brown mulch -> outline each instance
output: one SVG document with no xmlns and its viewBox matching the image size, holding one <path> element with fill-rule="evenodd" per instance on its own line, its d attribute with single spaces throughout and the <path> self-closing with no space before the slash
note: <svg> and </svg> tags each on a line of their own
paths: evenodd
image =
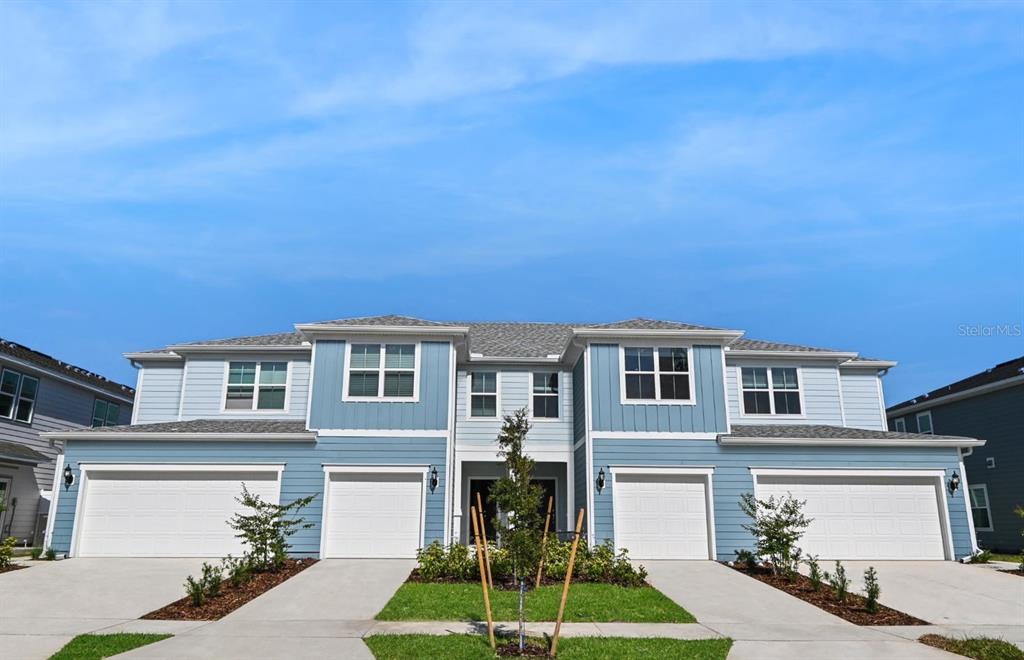
<svg viewBox="0 0 1024 660">
<path fill-rule="evenodd" d="M 498 644 L 496 648 L 496 654 L 500 657 L 507 657 L 511 656 L 522 657 L 544 657 L 548 656 L 548 648 L 544 645 L 532 640 L 527 640 L 523 651 L 521 652 L 519 648 L 518 641 L 509 641 Z"/>
<path fill-rule="evenodd" d="M 999 569 L 998 573 L 999 572 L 1012 575 L 1016 575 L 1024 578 L 1024 570 L 1017 569 L 1007 570 Z"/>
<path fill-rule="evenodd" d="M 817 607 L 857 625 L 880 625 L 889 626 L 912 625 L 929 625 L 928 622 L 880 604 L 876 613 L 869 613 L 866 608 L 866 599 L 860 595 L 849 592 L 844 603 L 839 603 L 836 599 L 832 588 L 827 584 L 822 584 L 819 591 L 814 591 L 809 578 L 799 573 L 791 582 L 784 577 L 773 575 L 769 569 L 761 568 L 751 570 L 741 566 L 732 566 L 738 571 L 803 600 Z"/>
<path fill-rule="evenodd" d="M 190 599 L 186 597 L 144 615 L 141 619 L 160 620 L 179 620 L 210 621 L 219 619 L 299 573 L 315 563 L 317 559 L 288 559 L 282 568 L 275 572 L 254 573 L 250 581 L 237 587 L 232 586 L 228 580 L 223 580 L 220 594 L 197 607 L 191 605 Z"/>
<path fill-rule="evenodd" d="M 26 568 L 29 568 L 26 565 L 18 563 L 12 563 L 5 567 L 0 569 L 0 574 Z"/>
</svg>

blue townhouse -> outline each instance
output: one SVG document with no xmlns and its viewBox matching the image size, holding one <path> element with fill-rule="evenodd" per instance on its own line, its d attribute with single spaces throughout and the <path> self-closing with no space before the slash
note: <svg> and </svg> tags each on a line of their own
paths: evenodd
<svg viewBox="0 0 1024 660">
<path fill-rule="evenodd" d="M 807 501 L 806 510 L 814 520 L 803 541 L 804 551 L 831 559 L 959 559 L 974 551 L 962 479 L 962 456 L 984 440 L 887 430 L 881 377 L 896 363 L 847 352 L 749 339 L 740 331 L 645 319 L 599 324 L 437 322 L 397 315 L 297 324 L 292 332 L 181 344 L 126 355 L 138 368 L 137 396 L 130 425 L 49 433 L 64 444 L 63 475 L 50 544 L 72 557 L 220 556 L 240 549 L 226 523 L 242 485 L 272 500 L 283 502 L 314 493 L 315 501 L 301 514 L 315 525 L 292 538 L 295 555 L 325 557 L 409 557 L 430 541 L 468 542 L 468 509 L 478 494 L 492 514 L 487 489 L 503 473 L 495 441 L 503 415 L 525 407 L 532 423 L 526 450 L 537 462 L 535 478 L 554 499 L 559 533 L 571 531 L 577 510 L 585 508 L 587 542 L 612 541 L 639 559 L 729 559 L 752 543 L 738 502 L 745 491 L 764 496 L 788 492 Z"/>
</svg>

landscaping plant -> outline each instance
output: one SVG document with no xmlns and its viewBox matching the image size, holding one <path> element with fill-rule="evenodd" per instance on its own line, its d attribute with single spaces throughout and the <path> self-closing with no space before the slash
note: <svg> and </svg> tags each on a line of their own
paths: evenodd
<svg viewBox="0 0 1024 660">
<path fill-rule="evenodd" d="M 793 576 L 797 569 L 801 552 L 797 544 L 812 521 L 803 514 L 804 501 L 800 501 L 788 494 L 781 497 L 770 496 L 766 499 L 758 499 L 751 493 L 744 493 L 741 497 L 740 508 L 752 521 L 742 526 L 754 536 L 757 556 L 768 561 L 774 574 L 789 577 Z"/>
<path fill-rule="evenodd" d="M 809 569 L 809 579 L 812 588 L 815 592 L 820 591 L 823 579 L 823 574 L 819 564 L 817 555 L 809 555 L 806 560 L 806 563 Z"/>
<path fill-rule="evenodd" d="M 48 561 L 52 561 L 56 559 L 57 552 L 51 547 L 46 549 L 45 554 L 45 559 Z"/>
<path fill-rule="evenodd" d="M 878 609 L 878 599 L 880 595 L 880 586 L 878 581 L 877 574 L 874 567 L 869 567 L 864 574 L 866 601 L 866 608 L 869 613 L 877 613 Z"/>
<path fill-rule="evenodd" d="M 246 515 L 235 513 L 228 522 L 229 526 L 238 532 L 236 536 L 242 539 L 247 548 L 245 558 L 254 571 L 273 571 L 279 569 L 287 558 L 288 538 L 301 529 L 313 528 L 314 524 L 305 522 L 303 518 L 295 516 L 295 512 L 311 503 L 316 495 L 299 498 L 287 504 L 276 504 L 264 501 L 258 494 L 251 493 L 243 483 L 242 495 L 236 500 L 253 512 Z"/>
<path fill-rule="evenodd" d="M 204 562 L 202 566 L 202 576 L 201 581 L 203 589 L 207 598 L 214 598 L 219 595 L 223 576 L 223 572 L 221 568 L 212 565 L 208 563 Z"/>
<path fill-rule="evenodd" d="M 735 563 L 744 565 L 749 570 L 755 569 L 757 565 L 757 557 L 752 551 L 745 549 L 735 550 L 736 558 Z"/>
<path fill-rule="evenodd" d="M 205 590 L 205 586 L 202 580 L 196 580 L 193 576 L 189 575 L 186 579 L 184 586 L 185 586 L 186 594 L 189 599 L 192 606 L 197 607 L 201 606 L 205 601 L 206 595 Z"/>
<path fill-rule="evenodd" d="M 847 577 L 845 567 L 842 566 L 841 561 L 837 560 L 834 574 L 825 573 L 825 578 L 833 589 L 837 601 L 841 603 L 845 603 L 848 592 L 850 581 Z"/>
<path fill-rule="evenodd" d="M 222 560 L 222 571 L 227 573 L 231 586 L 236 588 L 247 582 L 251 579 L 251 570 L 247 561 L 243 558 L 235 558 L 230 554 Z"/>
<path fill-rule="evenodd" d="M 39 560 L 43 553 L 43 548 L 39 547 L 35 547 L 30 551 L 30 555 L 32 560 Z"/>
<path fill-rule="evenodd" d="M 980 549 L 968 558 L 968 563 L 975 564 L 986 564 L 990 562 L 992 557 L 992 551 L 989 549 Z"/>
<path fill-rule="evenodd" d="M 5 539 L 0 543 L 0 569 L 5 569 L 10 566 L 15 546 L 17 542 L 16 538 L 12 536 Z"/>
</svg>

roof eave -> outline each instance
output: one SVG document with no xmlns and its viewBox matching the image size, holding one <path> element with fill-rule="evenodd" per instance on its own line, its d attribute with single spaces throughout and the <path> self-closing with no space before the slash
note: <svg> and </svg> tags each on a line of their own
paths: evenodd
<svg viewBox="0 0 1024 660">
<path fill-rule="evenodd" d="M 840 365 L 841 367 L 860 368 L 890 369 L 896 366 L 899 362 L 887 360 L 871 360 L 857 359 L 845 362 Z"/>
<path fill-rule="evenodd" d="M 184 359 L 181 355 L 170 351 L 161 353 L 147 352 L 127 352 L 122 354 L 124 358 L 134 362 L 141 361 L 179 361 Z"/>
<path fill-rule="evenodd" d="M 712 329 L 650 329 L 628 328 L 572 328 L 573 337 L 605 339 L 620 338 L 682 339 L 698 341 L 713 341 L 717 343 L 724 343 L 735 340 L 743 335 L 743 331 Z"/>
<path fill-rule="evenodd" d="M 986 444 L 986 440 L 965 437 L 949 438 L 808 438 L 794 437 L 790 438 L 776 437 L 767 438 L 761 437 L 719 436 L 718 443 L 724 445 L 746 445 L 750 446 L 779 445 L 828 446 L 845 447 L 979 447 Z"/>
<path fill-rule="evenodd" d="M 316 432 L 295 432 L 275 433 L 271 432 L 249 433 L 228 432 L 222 433 L 200 432 L 135 432 L 129 431 L 111 432 L 89 431 L 53 431 L 39 434 L 43 438 L 57 440 L 179 440 L 187 441 L 198 440 L 225 441 L 307 442 L 316 440 Z"/>
<path fill-rule="evenodd" d="M 797 358 L 811 360 L 822 360 L 847 362 L 859 356 L 857 352 L 823 351 L 793 351 L 771 350 L 757 350 L 727 349 L 726 358 Z"/>
<path fill-rule="evenodd" d="M 134 404 L 134 390 L 130 388 L 131 394 L 122 390 L 116 391 L 112 388 L 106 388 L 80 379 L 72 375 L 5 353 L 3 357 L 5 361 L 9 362 L 20 368 L 31 370 L 91 391 L 109 397 L 118 399 L 123 402 L 130 404 Z M 128 387 L 110 380 L 113 385 L 120 387 Z"/>
<path fill-rule="evenodd" d="M 16 464 L 28 466 L 35 466 L 48 461 L 49 459 L 44 456 L 38 459 L 30 457 L 6 454 L 0 453 L 0 463 Z"/>
<path fill-rule="evenodd" d="M 179 355 L 186 355 L 192 353 L 241 353 L 245 352 L 274 353 L 308 353 L 311 349 L 311 344 L 306 343 L 295 345 L 221 344 L 172 345 L 167 349 Z"/>
<path fill-rule="evenodd" d="M 468 335 L 470 328 L 463 326 L 399 326 L 379 325 L 375 326 L 359 325 L 332 325 L 328 326 L 317 324 L 295 324 L 296 330 L 309 338 L 322 339 L 343 338 L 347 336 L 396 336 L 459 337 Z"/>
<path fill-rule="evenodd" d="M 559 364 L 563 361 L 561 355 L 557 356 L 535 357 L 508 356 L 504 357 L 498 356 L 491 356 L 479 354 L 471 354 L 467 361 L 471 363 L 489 363 L 512 364 Z"/>
</svg>

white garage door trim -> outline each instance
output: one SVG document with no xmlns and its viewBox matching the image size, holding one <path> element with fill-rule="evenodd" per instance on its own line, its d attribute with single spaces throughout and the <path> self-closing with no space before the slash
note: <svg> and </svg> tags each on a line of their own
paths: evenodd
<svg viewBox="0 0 1024 660">
<path fill-rule="evenodd" d="M 754 496 L 759 498 L 759 476 L 780 477 L 836 477 L 925 478 L 933 480 L 939 499 L 939 508 L 940 526 L 942 530 L 943 551 L 946 560 L 953 560 L 953 543 L 945 483 L 946 471 L 941 469 L 901 470 L 872 469 L 824 468 L 808 469 L 776 468 L 749 468 L 753 478 Z"/>
<path fill-rule="evenodd" d="M 717 556 L 715 525 L 713 482 L 712 476 L 714 471 L 713 467 L 647 466 L 608 466 L 611 474 L 613 521 L 613 542 L 616 548 L 619 547 L 617 535 L 619 528 L 619 511 L 615 505 L 616 475 L 623 475 L 703 476 L 705 480 L 705 504 L 707 521 L 708 559 L 714 560 Z"/>
<path fill-rule="evenodd" d="M 422 476 L 420 484 L 421 491 L 419 531 L 419 538 L 418 547 L 422 548 L 424 544 L 426 503 L 428 489 L 426 483 L 430 465 L 355 465 L 351 464 L 341 465 L 325 465 L 323 466 L 324 474 L 324 482 L 320 545 L 319 554 L 321 558 L 326 557 L 328 524 L 330 519 L 330 499 L 331 475 L 343 473 L 368 474 L 418 474 Z"/>
<path fill-rule="evenodd" d="M 173 472 L 177 471 L 194 472 L 275 472 L 277 487 L 276 502 L 280 501 L 282 475 L 285 465 L 281 464 L 196 463 L 98 463 L 78 462 L 79 472 L 79 480 L 73 524 L 70 557 L 78 556 L 83 516 L 85 512 L 84 505 L 88 494 L 90 474 L 104 472 Z"/>
</svg>

